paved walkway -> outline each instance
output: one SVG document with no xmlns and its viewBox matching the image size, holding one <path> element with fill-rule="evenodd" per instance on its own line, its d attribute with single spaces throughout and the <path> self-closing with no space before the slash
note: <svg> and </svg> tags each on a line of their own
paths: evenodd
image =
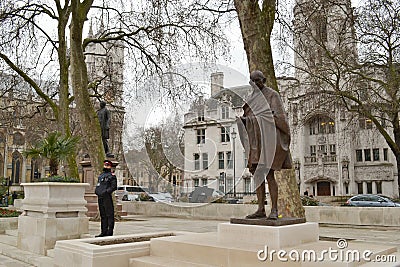
<svg viewBox="0 0 400 267">
<path fill-rule="evenodd" d="M 216 232 L 218 224 L 225 221 L 207 220 L 199 220 L 183 219 L 163 217 L 149 217 L 134 215 L 132 216 L 127 216 L 127 220 L 121 222 L 117 222 L 115 226 L 115 235 L 141 233 L 163 231 L 177 231 L 202 232 Z M 364 228 L 329 226 L 320 226 L 320 238 L 324 239 L 333 240 L 344 238 L 350 242 L 354 241 L 358 241 L 397 246 L 399 252 L 400 250 L 400 228 L 379 228 L 375 227 Z M 12 267 L 33 266 L 28 264 L 0 254 L 0 267 Z M 94 236 L 100 233 L 100 222 L 90 222 L 89 227 L 89 233 Z M 0 234 L 0 247 L 5 245 L 6 236 Z M 400 254 L 398 251 L 397 256 L 398 266 L 400 266 Z"/>
</svg>

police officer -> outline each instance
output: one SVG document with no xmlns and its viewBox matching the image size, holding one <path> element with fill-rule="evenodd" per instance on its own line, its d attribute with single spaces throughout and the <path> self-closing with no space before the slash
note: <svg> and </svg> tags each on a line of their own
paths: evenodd
<svg viewBox="0 0 400 267">
<path fill-rule="evenodd" d="M 111 236 L 113 235 L 114 221 L 114 209 L 112 197 L 112 193 L 117 189 L 117 180 L 115 175 L 111 172 L 112 164 L 111 160 L 104 160 L 104 166 L 103 171 L 98 178 L 98 182 L 96 186 L 95 192 L 98 197 L 98 204 L 100 213 L 101 221 L 101 234 L 95 237 Z"/>
</svg>

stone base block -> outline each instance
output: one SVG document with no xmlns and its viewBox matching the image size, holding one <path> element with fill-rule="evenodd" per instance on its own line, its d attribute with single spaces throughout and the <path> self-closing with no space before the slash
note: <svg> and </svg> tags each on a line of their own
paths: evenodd
<svg viewBox="0 0 400 267">
<path fill-rule="evenodd" d="M 168 236 L 174 233 L 170 232 L 161 232 L 153 233 L 115 236 L 98 238 L 93 238 L 57 241 L 54 251 L 55 266 L 60 267 L 82 266 L 89 267 L 109 267 L 113 266 L 128 267 L 130 258 L 146 256 L 150 255 L 150 239 L 165 235 Z"/>
<path fill-rule="evenodd" d="M 46 255 L 46 251 L 54 247 L 57 240 L 80 238 L 82 234 L 85 234 L 89 232 L 89 217 L 57 218 L 49 218 L 26 216 L 20 216 L 18 222 L 18 234 L 17 245 L 19 249 L 28 251 L 39 254 Z"/>
<path fill-rule="evenodd" d="M 250 244 L 265 245 L 272 249 L 279 249 L 285 247 L 298 245 L 311 242 L 317 242 L 319 237 L 319 232 L 318 223 L 305 223 L 281 226 L 268 226 L 252 225 L 238 224 L 222 223 L 218 225 L 218 240 L 222 242 L 236 242 L 239 240 L 244 243 Z"/>
</svg>

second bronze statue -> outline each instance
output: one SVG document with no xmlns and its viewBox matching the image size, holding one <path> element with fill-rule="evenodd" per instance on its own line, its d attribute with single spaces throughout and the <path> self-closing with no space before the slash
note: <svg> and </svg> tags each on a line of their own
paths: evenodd
<svg viewBox="0 0 400 267">
<path fill-rule="evenodd" d="M 100 108 L 97 112 L 97 115 L 100 123 L 101 129 L 102 140 L 104 149 L 107 156 L 111 155 L 108 143 L 109 135 L 110 123 L 111 119 L 111 115 L 110 111 L 106 108 L 106 102 L 102 101 L 100 103 Z"/>
</svg>

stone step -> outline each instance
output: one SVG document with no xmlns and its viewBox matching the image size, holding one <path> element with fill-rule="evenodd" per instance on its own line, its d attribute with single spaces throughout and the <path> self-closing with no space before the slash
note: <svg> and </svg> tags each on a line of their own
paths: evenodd
<svg viewBox="0 0 400 267">
<path fill-rule="evenodd" d="M 125 211 L 118 211 L 118 215 L 123 216 L 127 216 L 127 212 Z"/>
<path fill-rule="evenodd" d="M 216 266 L 200 264 L 196 264 L 191 262 L 186 262 L 167 258 L 163 257 L 151 256 L 146 256 L 142 257 L 129 259 L 129 267 L 182 267 L 216 267 Z"/>
<path fill-rule="evenodd" d="M 7 244 L 13 246 L 17 246 L 17 237 L 8 235 L 0 235 L 0 243 Z"/>
<path fill-rule="evenodd" d="M 8 229 L 10 230 L 5 230 L 5 234 L 11 236 L 17 237 L 18 235 L 18 229 Z"/>
<path fill-rule="evenodd" d="M 50 249 L 46 251 L 46 255 L 49 257 L 53 258 L 54 260 L 54 249 Z"/>
<path fill-rule="evenodd" d="M 1 254 L 5 256 L 16 260 L 22 262 L 35 266 L 40 267 L 54 267 L 54 262 L 52 258 L 45 256 L 22 250 L 10 245 L 0 243 L 0 254 Z"/>
<path fill-rule="evenodd" d="M 323 262 L 293 261 L 288 257 L 289 252 L 296 250 L 301 256 L 304 250 L 311 251 L 315 251 L 316 256 L 325 255 L 324 259 L 329 261 L 329 266 L 342 267 L 349 267 L 360 266 L 366 263 L 365 261 L 357 262 L 358 261 L 350 262 L 330 261 L 328 254 L 323 255 L 323 251 L 331 249 L 339 250 L 336 242 L 328 241 L 321 241 L 302 244 L 292 247 L 283 248 L 287 253 L 286 257 L 289 262 L 280 261 L 276 252 L 272 261 L 269 257 L 264 261 L 258 259 L 257 254 L 259 250 L 266 250 L 261 245 L 247 244 L 241 240 L 226 242 L 219 241 L 217 237 L 216 233 L 203 233 L 199 234 L 194 234 L 170 237 L 159 238 L 151 240 L 150 251 L 150 256 L 162 257 L 168 259 L 186 262 L 191 262 L 195 264 L 206 264 L 214 266 L 240 267 L 251 266 L 289 266 L 308 267 L 321 266 Z M 369 243 L 353 242 L 349 242 L 346 249 L 351 250 L 357 250 L 361 253 L 367 250 L 374 252 L 370 257 L 373 258 L 377 255 L 388 255 L 397 251 L 396 246 L 387 246 Z M 271 249 L 267 251 L 270 253 Z"/>
</svg>

